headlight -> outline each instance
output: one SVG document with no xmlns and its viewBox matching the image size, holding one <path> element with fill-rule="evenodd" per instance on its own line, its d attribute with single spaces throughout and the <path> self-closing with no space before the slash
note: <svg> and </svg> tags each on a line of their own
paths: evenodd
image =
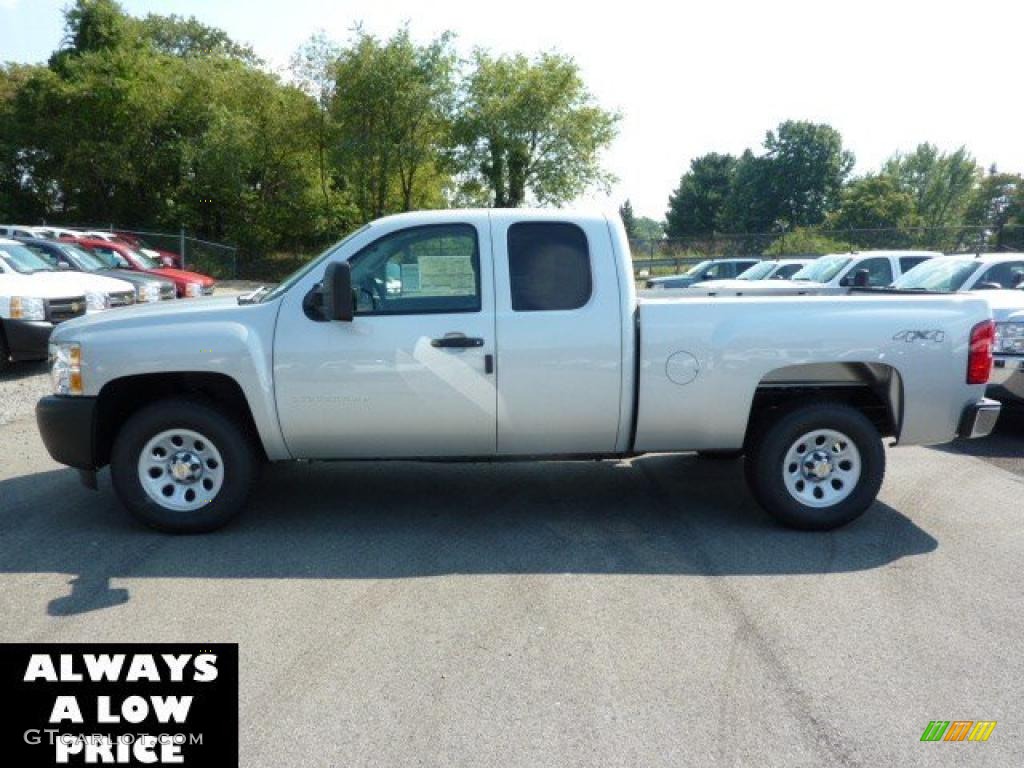
<svg viewBox="0 0 1024 768">
<path fill-rule="evenodd" d="M 160 284 L 156 283 L 147 283 L 138 287 L 137 292 L 137 302 L 155 302 L 161 300 L 161 293 Z"/>
<path fill-rule="evenodd" d="M 32 297 L 19 297 L 15 296 L 10 299 L 10 319 L 35 320 L 45 320 L 45 305 L 43 299 Z"/>
<path fill-rule="evenodd" d="M 80 345 L 76 343 L 49 344 L 49 357 L 51 365 L 51 376 L 54 392 L 59 395 L 81 395 L 83 391 L 81 364 L 82 360 Z"/>
<path fill-rule="evenodd" d="M 93 312 L 105 310 L 110 308 L 110 299 L 106 294 L 97 292 L 87 292 L 85 295 L 87 312 Z"/>
<path fill-rule="evenodd" d="M 1024 323 L 1018 322 L 996 323 L 994 354 L 1024 354 Z"/>
<path fill-rule="evenodd" d="M 201 296 L 202 292 L 202 288 L 201 284 L 197 283 L 189 283 L 186 287 L 186 296 L 191 297 L 196 297 Z"/>
</svg>

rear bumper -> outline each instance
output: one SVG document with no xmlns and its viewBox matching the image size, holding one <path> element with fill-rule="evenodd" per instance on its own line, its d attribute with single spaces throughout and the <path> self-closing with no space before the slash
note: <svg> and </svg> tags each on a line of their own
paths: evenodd
<svg viewBox="0 0 1024 768">
<path fill-rule="evenodd" d="M 1013 402 L 1017 404 L 1024 404 L 1024 357 L 1017 356 L 997 355 L 996 354 L 986 394 L 1003 402 Z"/>
<path fill-rule="evenodd" d="M 45 446 L 51 457 L 59 463 L 82 470 L 92 471 L 97 469 L 95 447 L 95 421 L 96 398 L 82 397 L 47 396 L 41 399 L 36 407 L 37 425 Z"/>
<path fill-rule="evenodd" d="M 54 325 L 48 321 L 33 321 L 10 319 L 4 319 L 3 324 L 3 329 L 11 355 L 14 360 L 39 360 L 46 359 L 48 354 L 48 344 Z"/>
<path fill-rule="evenodd" d="M 957 434 L 962 438 L 974 438 L 985 437 L 993 431 L 1001 411 L 1001 404 L 997 401 L 986 398 L 980 400 L 965 407 L 960 422 Z"/>
</svg>

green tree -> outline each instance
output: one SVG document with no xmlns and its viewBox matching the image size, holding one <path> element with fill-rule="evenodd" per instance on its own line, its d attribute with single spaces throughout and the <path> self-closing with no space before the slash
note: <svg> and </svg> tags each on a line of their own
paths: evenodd
<svg viewBox="0 0 1024 768">
<path fill-rule="evenodd" d="M 316 105 L 310 130 L 316 149 L 319 183 L 324 206 L 330 207 L 334 196 L 334 188 L 331 165 L 328 160 L 329 151 L 337 139 L 336 128 L 331 112 L 336 92 L 337 75 L 336 68 L 342 49 L 327 37 L 322 30 L 309 38 L 292 56 L 290 68 L 296 85 L 313 99 Z"/>
<path fill-rule="evenodd" d="M 363 218 L 370 219 L 395 211 L 444 205 L 446 149 L 450 143 L 456 60 L 448 33 L 423 46 L 415 44 L 405 28 L 384 43 L 358 29 L 353 43 L 342 51 L 335 68 L 336 86 L 331 113 L 337 128 L 334 158 Z"/>
<path fill-rule="evenodd" d="M 529 196 L 541 204 L 559 204 L 572 199 L 591 186 L 606 186 L 613 178 L 601 167 L 600 155 L 616 136 L 619 116 L 598 106 L 583 81 L 576 63 L 570 58 L 554 53 L 544 53 L 532 61 L 521 54 L 495 57 L 479 48 L 474 54 L 456 126 L 457 151 L 456 155 L 466 183 L 488 191 L 493 205 L 500 207 L 516 207 L 524 204 Z"/>
<path fill-rule="evenodd" d="M 776 132 L 768 131 L 763 145 L 772 177 L 772 187 L 779 218 L 791 227 L 815 226 L 821 224 L 829 212 L 838 208 L 843 184 L 853 167 L 855 159 L 853 153 L 843 149 L 841 134 L 831 126 L 803 121 L 787 121 L 779 125 Z"/>
<path fill-rule="evenodd" d="M 636 219 L 631 202 L 628 198 L 619 208 L 619 214 L 626 232 L 627 236 L 630 240 L 636 239 L 637 235 L 636 230 Z"/>
<path fill-rule="evenodd" d="M 924 142 L 909 154 L 896 155 L 884 164 L 883 173 L 894 178 L 903 190 L 913 197 L 916 213 L 924 227 L 932 228 L 961 226 L 976 183 L 980 174 L 975 160 L 963 146 L 951 153 L 940 152 L 936 146 Z"/>
<path fill-rule="evenodd" d="M 689 171 L 681 177 L 679 185 L 669 198 L 669 206 L 666 216 L 666 229 L 669 237 L 677 237 L 707 234 L 721 228 L 723 209 L 732 187 L 737 158 L 727 154 L 711 153 L 692 159 Z"/>
<path fill-rule="evenodd" d="M 640 216 L 635 219 L 634 227 L 636 235 L 636 239 L 645 241 L 660 240 L 665 237 L 665 228 L 664 224 L 649 217 Z"/>
<path fill-rule="evenodd" d="M 254 66 L 263 64 L 250 46 L 238 43 L 231 39 L 224 30 L 206 25 L 191 16 L 186 18 L 174 14 L 167 16 L 149 14 L 143 20 L 133 20 L 140 36 L 159 52 L 180 57 L 213 56 L 235 59 Z"/>
<path fill-rule="evenodd" d="M 1024 189 L 1024 179 L 1019 174 L 1001 173 L 993 166 L 974 188 L 965 207 L 964 218 L 966 224 L 980 225 L 993 229 L 1004 227 L 1012 213 L 1013 202 L 1019 191 Z"/>
<path fill-rule="evenodd" d="M 65 12 L 66 25 L 63 50 L 73 55 L 118 48 L 135 36 L 132 21 L 115 0 L 75 0 L 74 4 L 67 8 Z"/>
<path fill-rule="evenodd" d="M 717 217 L 718 227 L 722 232 L 751 233 L 760 233 L 772 231 L 780 224 L 782 213 L 775 181 L 775 168 L 770 157 L 756 155 L 748 148 L 737 158 L 728 194 L 722 205 Z"/>
<path fill-rule="evenodd" d="M 804 227 L 820 225 L 829 213 L 838 208 L 843 184 L 853 167 L 854 155 L 843 148 L 841 134 L 830 126 L 803 121 L 785 121 L 766 135 L 761 156 L 748 149 L 737 159 L 732 175 L 732 184 L 718 216 L 718 228 L 724 231 L 743 232 L 767 232 L 782 227 Z"/>
<path fill-rule="evenodd" d="M 878 229 L 916 226 L 917 222 L 913 197 L 901 188 L 897 181 L 890 176 L 880 175 L 868 175 L 847 185 L 842 192 L 840 209 L 829 216 L 828 227 L 835 229 Z"/>
</svg>

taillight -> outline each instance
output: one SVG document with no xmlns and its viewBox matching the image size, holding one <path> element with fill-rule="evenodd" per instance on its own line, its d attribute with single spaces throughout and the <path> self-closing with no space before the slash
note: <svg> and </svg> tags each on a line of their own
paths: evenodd
<svg viewBox="0 0 1024 768">
<path fill-rule="evenodd" d="M 987 320 L 974 326 L 971 331 L 967 373 L 967 384 L 986 384 L 989 379 L 993 362 L 993 349 L 995 330 L 995 325 L 993 321 Z"/>
</svg>

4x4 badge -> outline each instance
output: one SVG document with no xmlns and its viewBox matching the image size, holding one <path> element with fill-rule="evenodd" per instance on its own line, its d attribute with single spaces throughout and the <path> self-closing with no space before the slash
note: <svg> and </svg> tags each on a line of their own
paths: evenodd
<svg viewBox="0 0 1024 768">
<path fill-rule="evenodd" d="M 945 332 L 941 330 L 904 330 L 894 335 L 892 340 L 899 341 L 904 341 L 910 343 L 917 341 L 923 341 L 942 342 L 945 338 Z"/>
</svg>

